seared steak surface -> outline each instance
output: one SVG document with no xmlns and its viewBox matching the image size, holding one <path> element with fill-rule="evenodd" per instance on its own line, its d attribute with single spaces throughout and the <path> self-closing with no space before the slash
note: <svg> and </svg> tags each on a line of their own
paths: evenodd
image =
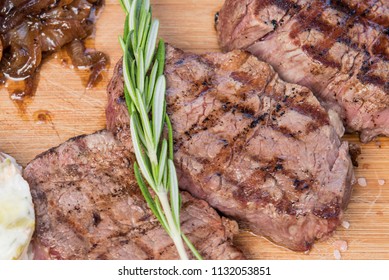
<svg viewBox="0 0 389 280">
<path fill-rule="evenodd" d="M 338 4 L 340 8 L 344 8 L 342 6 L 358 16 L 371 20 L 371 21 L 383 26 L 385 28 L 389 28 L 389 2 L 386 0 L 362 0 L 364 1 L 356 0 L 336 0 L 332 2 Z"/>
<path fill-rule="evenodd" d="M 306 86 L 312 90 L 326 108 L 335 110 L 341 117 L 348 131 L 358 131 L 362 142 L 369 141 L 378 135 L 389 135 L 389 1 L 323 0 L 226 0 L 220 14 L 217 26 L 220 44 L 223 50 L 245 49 L 272 65 L 284 80 Z"/>
<path fill-rule="evenodd" d="M 105 130 L 91 135 L 74 138 L 40 155 L 27 166 L 24 172 L 24 176 L 30 184 L 36 211 L 37 224 L 34 239 L 35 258 L 40 259 L 177 259 L 178 255 L 171 240 L 149 209 L 140 192 L 133 174 L 133 157 L 129 151 L 115 139 L 113 135 Z M 186 192 L 182 192 L 183 206 L 181 216 L 182 228 L 205 259 L 240 259 L 244 258 L 241 252 L 231 245 L 232 235 L 238 231 L 236 223 L 219 216 L 206 202 L 194 198 Z"/>
<path fill-rule="evenodd" d="M 277 243 L 295 250 L 303 251 L 309 249 L 315 240 L 327 236 L 339 225 L 343 212 L 349 201 L 353 172 L 348 150 L 348 143 L 341 141 L 332 123 L 338 126 L 339 134 L 343 127 L 336 114 L 330 117 L 308 88 L 283 82 L 269 65 L 243 51 L 234 51 L 226 54 L 214 53 L 199 55 L 186 54 L 167 45 L 167 63 L 165 71 L 168 86 L 167 95 L 168 111 L 173 125 L 175 146 L 175 160 L 179 173 L 181 188 L 204 200 L 224 214 L 246 225 L 255 233 L 263 235 Z M 124 143 L 130 143 L 128 116 L 123 97 L 122 63 L 118 63 L 109 87 L 109 99 L 107 111 L 108 128 Z"/>
</svg>

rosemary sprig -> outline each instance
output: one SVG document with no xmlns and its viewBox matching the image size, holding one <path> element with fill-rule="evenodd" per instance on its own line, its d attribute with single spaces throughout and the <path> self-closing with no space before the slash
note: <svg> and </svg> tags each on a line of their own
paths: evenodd
<svg viewBox="0 0 389 280">
<path fill-rule="evenodd" d="M 152 19 L 150 0 L 119 0 L 126 14 L 124 33 L 119 39 L 123 52 L 123 73 L 125 85 L 124 92 L 130 118 L 130 125 L 131 135 L 137 161 L 134 165 L 135 176 L 143 195 L 151 210 L 174 242 L 181 259 L 189 259 L 184 246 L 184 241 L 195 256 L 201 260 L 200 255 L 180 229 L 180 214 L 181 202 L 176 171 L 173 161 L 173 152 L 172 129 L 169 118 L 166 112 L 166 81 L 163 73 L 165 62 L 165 46 L 163 40 L 159 41 L 157 51 L 156 46 L 159 24 L 158 19 Z M 162 134 L 165 126 L 168 131 L 168 140 Z M 145 181 L 155 194 L 151 195 Z"/>
</svg>

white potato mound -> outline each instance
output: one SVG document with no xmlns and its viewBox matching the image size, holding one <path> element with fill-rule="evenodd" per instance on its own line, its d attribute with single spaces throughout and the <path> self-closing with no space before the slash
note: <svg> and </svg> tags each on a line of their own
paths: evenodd
<svg viewBox="0 0 389 280">
<path fill-rule="evenodd" d="M 21 167 L 17 165 L 16 161 L 12 158 L 4 154 L 0 153 L 0 260 L 5 260 L 25 258 L 28 246 L 30 242 L 35 226 L 35 215 L 29 185 L 23 178 L 21 172 Z"/>
</svg>

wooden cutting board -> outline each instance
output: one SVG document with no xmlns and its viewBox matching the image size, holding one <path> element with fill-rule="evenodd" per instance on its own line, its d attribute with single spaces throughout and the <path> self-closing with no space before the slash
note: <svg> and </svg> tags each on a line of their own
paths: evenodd
<svg viewBox="0 0 389 280">
<path fill-rule="evenodd" d="M 62 54 L 53 55 L 44 61 L 40 74 L 40 82 L 35 96 L 21 105 L 11 100 L 8 91 L 4 88 L 0 88 L 0 149 L 15 157 L 21 164 L 25 165 L 38 154 L 65 141 L 69 138 L 77 135 L 91 133 L 105 127 L 106 87 L 116 62 L 122 56 L 117 38 L 122 31 L 124 17 L 117 0 L 106 0 L 106 6 L 98 19 L 95 39 L 88 41 L 88 45 L 109 54 L 111 61 L 110 67 L 95 89 L 85 91 L 85 83 L 88 73 L 71 69 L 68 59 Z M 362 146 L 362 153 L 356 173 L 356 178 L 366 178 L 367 186 L 355 185 L 351 201 L 345 216 L 345 221 L 349 222 L 349 229 L 340 227 L 334 235 L 326 240 L 317 242 L 312 250 L 306 253 L 297 253 L 275 245 L 263 238 L 244 231 L 237 236 L 236 243 L 250 259 L 335 259 L 334 250 L 338 249 L 338 241 L 347 241 L 348 249 L 340 254 L 342 259 L 389 259 L 389 138 L 380 138 Z M 214 29 L 214 14 L 222 7 L 223 0 L 153 0 L 152 4 L 155 16 L 159 18 L 161 23 L 161 36 L 168 42 L 186 51 L 199 53 L 219 50 Z M 358 143 L 357 135 L 349 135 L 344 138 L 351 142 Z M 385 180 L 384 184 L 380 185 L 377 180 Z"/>
</svg>

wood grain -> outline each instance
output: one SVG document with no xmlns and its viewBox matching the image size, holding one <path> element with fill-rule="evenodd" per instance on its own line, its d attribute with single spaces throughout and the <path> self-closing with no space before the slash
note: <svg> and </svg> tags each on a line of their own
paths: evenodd
<svg viewBox="0 0 389 280">
<path fill-rule="evenodd" d="M 106 0 L 106 6 L 98 20 L 95 40 L 89 40 L 88 45 L 110 54 L 111 66 L 97 87 L 92 90 L 85 90 L 84 84 L 88 73 L 71 69 L 67 57 L 60 54 L 54 55 L 45 60 L 40 73 L 40 81 L 36 95 L 29 101 L 24 111 L 9 97 L 9 93 L 4 88 L 0 89 L 0 149 L 14 156 L 21 164 L 25 165 L 38 154 L 61 143 L 71 137 L 81 134 L 88 134 L 105 127 L 106 86 L 112 74 L 114 64 L 121 56 L 117 38 L 121 33 L 124 18 L 117 0 Z M 355 185 L 351 201 L 344 219 L 350 223 L 350 229 L 340 227 L 334 235 L 326 240 L 318 242 L 309 253 L 296 253 L 275 245 L 265 239 L 243 231 L 236 237 L 236 243 L 251 259 L 334 259 L 335 242 L 342 239 L 348 243 L 348 250 L 341 253 L 343 259 L 389 259 L 389 138 L 381 138 L 362 146 L 362 153 L 356 173 L 357 178 L 362 177 L 366 178 L 368 185 L 364 187 Z M 187 51 L 200 53 L 201 52 L 218 51 L 218 47 L 213 22 L 215 13 L 222 5 L 223 0 L 153 0 L 152 4 L 154 13 L 161 21 L 161 36 L 168 42 Z M 344 137 L 351 142 L 359 143 L 355 134 Z M 379 178 L 386 181 L 382 186 L 378 184 Z"/>
</svg>

